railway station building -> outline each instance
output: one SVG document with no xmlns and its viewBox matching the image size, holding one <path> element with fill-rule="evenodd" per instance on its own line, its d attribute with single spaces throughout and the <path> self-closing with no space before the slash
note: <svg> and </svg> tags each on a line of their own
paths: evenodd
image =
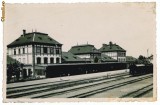
<svg viewBox="0 0 160 105">
<path fill-rule="evenodd" d="M 98 50 L 103 54 L 111 57 L 119 62 L 126 62 L 126 50 L 123 49 L 123 48 L 116 44 L 114 44 L 111 42 L 108 43 L 110 44 L 103 44 L 101 48 Z"/>
<path fill-rule="evenodd" d="M 31 76 L 35 77 L 37 75 L 44 75 L 44 68 L 48 65 L 53 64 L 57 64 L 61 63 L 62 53 L 62 44 L 50 37 L 48 34 L 39 32 L 34 32 L 26 33 L 26 29 L 25 31 L 24 29 L 22 35 L 14 41 L 8 45 L 7 46 L 7 51 L 8 56 L 14 59 L 23 64 L 24 64 L 23 69 L 23 74 L 20 75 Z M 30 74 L 31 73 L 33 74 Z"/>
<path fill-rule="evenodd" d="M 70 52 L 75 55 L 85 60 L 85 62 L 91 62 L 89 63 L 97 62 L 101 62 L 101 52 L 97 50 L 94 46 L 95 45 L 87 44 L 83 44 L 85 45 L 80 45 L 72 46 L 70 50 L 67 52 Z"/>
</svg>

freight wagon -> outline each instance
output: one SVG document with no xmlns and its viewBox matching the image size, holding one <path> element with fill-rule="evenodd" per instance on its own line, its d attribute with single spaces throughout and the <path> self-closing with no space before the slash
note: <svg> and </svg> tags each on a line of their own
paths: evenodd
<svg viewBox="0 0 160 105">
<path fill-rule="evenodd" d="M 130 71 L 130 74 L 134 76 L 137 75 L 141 75 L 151 73 L 153 73 L 153 64 L 134 64 L 129 67 Z"/>
</svg>

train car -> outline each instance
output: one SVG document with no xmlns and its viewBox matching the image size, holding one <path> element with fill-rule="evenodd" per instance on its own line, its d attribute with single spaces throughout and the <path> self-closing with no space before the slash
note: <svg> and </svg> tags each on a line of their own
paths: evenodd
<svg viewBox="0 0 160 105">
<path fill-rule="evenodd" d="M 153 64 L 134 64 L 129 67 L 130 71 L 130 74 L 134 76 L 137 75 L 141 75 L 151 73 L 153 73 Z"/>
<path fill-rule="evenodd" d="M 117 70 L 126 69 L 126 65 L 127 67 L 126 63 L 120 63 L 117 62 L 113 63 L 89 63 L 73 64 L 62 64 L 50 65 L 46 67 L 46 78 L 50 78 L 63 76 L 72 75 L 86 74 L 91 73 L 101 72 L 110 71 Z"/>
</svg>

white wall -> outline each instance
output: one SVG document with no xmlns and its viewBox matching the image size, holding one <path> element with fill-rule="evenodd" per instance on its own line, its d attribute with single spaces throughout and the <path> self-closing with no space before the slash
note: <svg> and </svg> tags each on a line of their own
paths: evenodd
<svg viewBox="0 0 160 105">
<path fill-rule="evenodd" d="M 118 56 L 118 52 L 104 52 L 101 54 L 104 54 L 111 57 L 116 60 L 118 60 L 118 62 L 125 62 L 126 60 L 126 53 L 125 56 Z M 121 52 L 124 53 L 126 52 Z"/>
<path fill-rule="evenodd" d="M 20 62 L 25 64 L 29 64 L 32 65 L 33 56 L 32 53 L 33 52 L 32 49 L 32 45 L 27 45 L 29 46 L 22 46 L 18 47 L 8 48 L 8 55 L 14 59 L 15 59 Z M 40 54 L 42 55 L 38 54 L 37 55 L 35 54 L 35 64 L 37 64 L 37 57 L 40 57 L 41 59 L 41 63 L 44 63 L 44 58 L 47 57 L 48 59 L 48 63 L 50 63 L 50 58 L 53 57 L 54 59 L 54 63 L 58 63 L 56 62 L 56 58 L 59 58 L 59 63 L 61 63 L 61 51 L 60 54 L 55 54 L 56 50 L 55 52 L 56 49 L 54 49 L 54 55 L 52 54 Z M 23 54 L 23 48 L 25 48 L 25 54 Z M 16 55 L 14 55 L 14 49 L 16 49 Z M 21 53 L 20 55 L 19 53 L 19 48 Z M 35 53 L 36 53 L 36 47 L 35 49 Z M 50 46 L 46 46 L 44 47 L 48 47 Z M 43 47 L 41 50 L 43 51 Z M 50 51 L 48 48 L 48 52 Z"/>
<path fill-rule="evenodd" d="M 20 62 L 26 64 L 32 64 L 32 46 L 30 45 L 26 46 L 22 46 L 18 47 L 8 48 L 8 55 L 14 59 L 15 59 Z M 25 48 L 25 54 L 23 54 L 23 48 Z M 16 55 L 14 55 L 14 48 L 16 51 Z M 20 55 L 19 52 L 19 48 L 20 50 Z"/>
<path fill-rule="evenodd" d="M 78 57 L 83 58 L 90 58 L 90 54 L 85 54 L 81 55 L 77 55 Z"/>
</svg>

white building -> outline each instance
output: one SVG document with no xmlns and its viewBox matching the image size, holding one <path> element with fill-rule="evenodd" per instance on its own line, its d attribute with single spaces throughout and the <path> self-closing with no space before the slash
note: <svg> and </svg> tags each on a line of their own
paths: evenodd
<svg viewBox="0 0 160 105">
<path fill-rule="evenodd" d="M 102 52 L 101 53 L 111 57 L 119 62 L 126 62 L 126 50 L 123 49 L 123 48 L 116 44 L 114 44 L 111 42 L 109 42 L 108 46 L 107 44 L 103 44 L 103 46 L 98 50 Z"/>
<path fill-rule="evenodd" d="M 45 66 L 50 64 L 61 63 L 62 49 L 62 44 L 61 44 L 55 40 L 48 36 L 48 34 L 44 33 L 36 32 L 26 33 L 25 29 L 24 31 L 23 29 L 23 34 L 18 38 L 14 41 L 8 45 L 7 44 L 8 55 L 14 59 L 15 59 L 24 64 L 23 71 L 24 74 L 22 75 L 29 76 L 44 75 L 44 69 L 41 69 L 41 67 L 45 67 Z"/>
</svg>

